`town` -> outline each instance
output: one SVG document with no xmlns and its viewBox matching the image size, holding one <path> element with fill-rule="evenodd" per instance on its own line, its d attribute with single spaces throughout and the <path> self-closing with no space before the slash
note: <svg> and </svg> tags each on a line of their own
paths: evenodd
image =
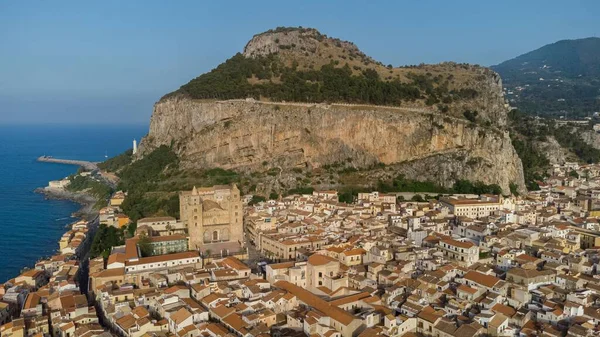
<svg viewBox="0 0 600 337">
<path fill-rule="evenodd" d="M 86 259 L 96 221 L 76 221 L 60 240 L 58 252 L 0 286 L 0 335 L 10 337 L 41 336 L 84 337 L 101 336 L 146 337 L 250 336 L 395 337 L 433 336 L 437 337 L 516 336 L 584 337 L 597 335 L 600 323 L 600 279 L 597 275 L 600 258 L 600 165 L 563 164 L 553 166 L 551 177 L 539 182 L 540 189 L 524 195 L 443 195 L 423 201 L 406 200 L 395 193 L 359 192 L 353 203 L 339 202 L 336 190 L 291 195 L 250 205 L 252 195 L 242 195 L 236 184 L 194 188 L 179 193 L 180 218 L 158 217 L 138 219 L 134 235 L 126 239 L 124 245 L 111 247 L 108 256 Z M 124 227 L 131 222 L 119 209 L 128 194 L 117 191 L 98 215 L 99 226 Z"/>
</svg>

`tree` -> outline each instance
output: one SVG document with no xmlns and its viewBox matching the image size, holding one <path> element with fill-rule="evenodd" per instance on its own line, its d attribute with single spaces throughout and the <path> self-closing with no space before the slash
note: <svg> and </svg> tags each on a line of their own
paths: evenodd
<svg viewBox="0 0 600 337">
<path fill-rule="evenodd" d="M 463 113 L 464 117 L 468 120 L 472 122 L 476 122 L 477 117 L 478 113 L 477 111 L 465 110 Z"/>
<path fill-rule="evenodd" d="M 153 246 L 152 246 L 150 238 L 146 235 L 142 233 L 139 237 L 137 245 L 143 258 L 144 257 L 152 256 L 153 254 Z"/>
<path fill-rule="evenodd" d="M 109 227 L 104 224 L 101 224 L 98 229 L 94 237 L 90 250 L 90 257 L 93 258 L 100 256 L 102 256 L 106 259 L 109 255 L 112 247 L 117 246 L 124 244 L 124 233 L 123 229 L 118 229 L 111 226 Z"/>
<path fill-rule="evenodd" d="M 415 194 L 411 199 L 413 201 L 418 202 L 422 202 L 424 201 L 423 197 L 419 194 Z"/>
<path fill-rule="evenodd" d="M 512 195 L 517 196 L 519 196 L 518 189 L 518 185 L 512 182 L 509 185 L 510 190 Z"/>
<path fill-rule="evenodd" d="M 253 195 L 251 201 L 250 199 L 249 205 L 254 205 L 258 203 L 266 201 L 266 198 L 257 195 Z"/>
</svg>

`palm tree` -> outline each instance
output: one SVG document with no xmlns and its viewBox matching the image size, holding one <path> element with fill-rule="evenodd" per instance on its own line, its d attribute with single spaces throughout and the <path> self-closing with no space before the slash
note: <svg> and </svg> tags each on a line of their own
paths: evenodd
<svg viewBox="0 0 600 337">
<path fill-rule="evenodd" d="M 210 257 L 211 251 L 210 249 L 206 249 L 203 253 L 201 251 L 202 263 L 202 268 L 204 268 L 205 264 L 205 259 L 206 257 Z"/>
</svg>

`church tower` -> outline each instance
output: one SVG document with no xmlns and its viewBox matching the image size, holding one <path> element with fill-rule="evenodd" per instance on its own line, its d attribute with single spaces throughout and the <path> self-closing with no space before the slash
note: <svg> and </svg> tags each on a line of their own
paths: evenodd
<svg viewBox="0 0 600 337">
<path fill-rule="evenodd" d="M 180 208 L 180 219 L 188 229 L 189 243 L 189 248 L 193 250 L 198 249 L 204 251 L 209 250 L 213 253 L 229 254 L 240 250 L 244 241 L 243 232 L 243 206 L 238 187 L 234 185 L 218 185 L 211 187 L 194 188 L 190 191 L 183 191 L 179 192 Z"/>
</svg>

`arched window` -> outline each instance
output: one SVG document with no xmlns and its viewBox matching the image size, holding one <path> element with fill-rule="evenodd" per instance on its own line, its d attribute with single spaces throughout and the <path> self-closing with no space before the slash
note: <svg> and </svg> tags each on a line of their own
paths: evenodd
<svg viewBox="0 0 600 337">
<path fill-rule="evenodd" d="M 214 241 L 218 241 L 219 239 L 219 234 L 217 230 L 215 230 L 214 232 L 213 230 L 212 236 L 212 240 Z"/>
<path fill-rule="evenodd" d="M 229 229 L 225 228 L 221 230 L 221 235 L 220 239 L 224 241 L 228 241 L 230 236 Z"/>
</svg>

